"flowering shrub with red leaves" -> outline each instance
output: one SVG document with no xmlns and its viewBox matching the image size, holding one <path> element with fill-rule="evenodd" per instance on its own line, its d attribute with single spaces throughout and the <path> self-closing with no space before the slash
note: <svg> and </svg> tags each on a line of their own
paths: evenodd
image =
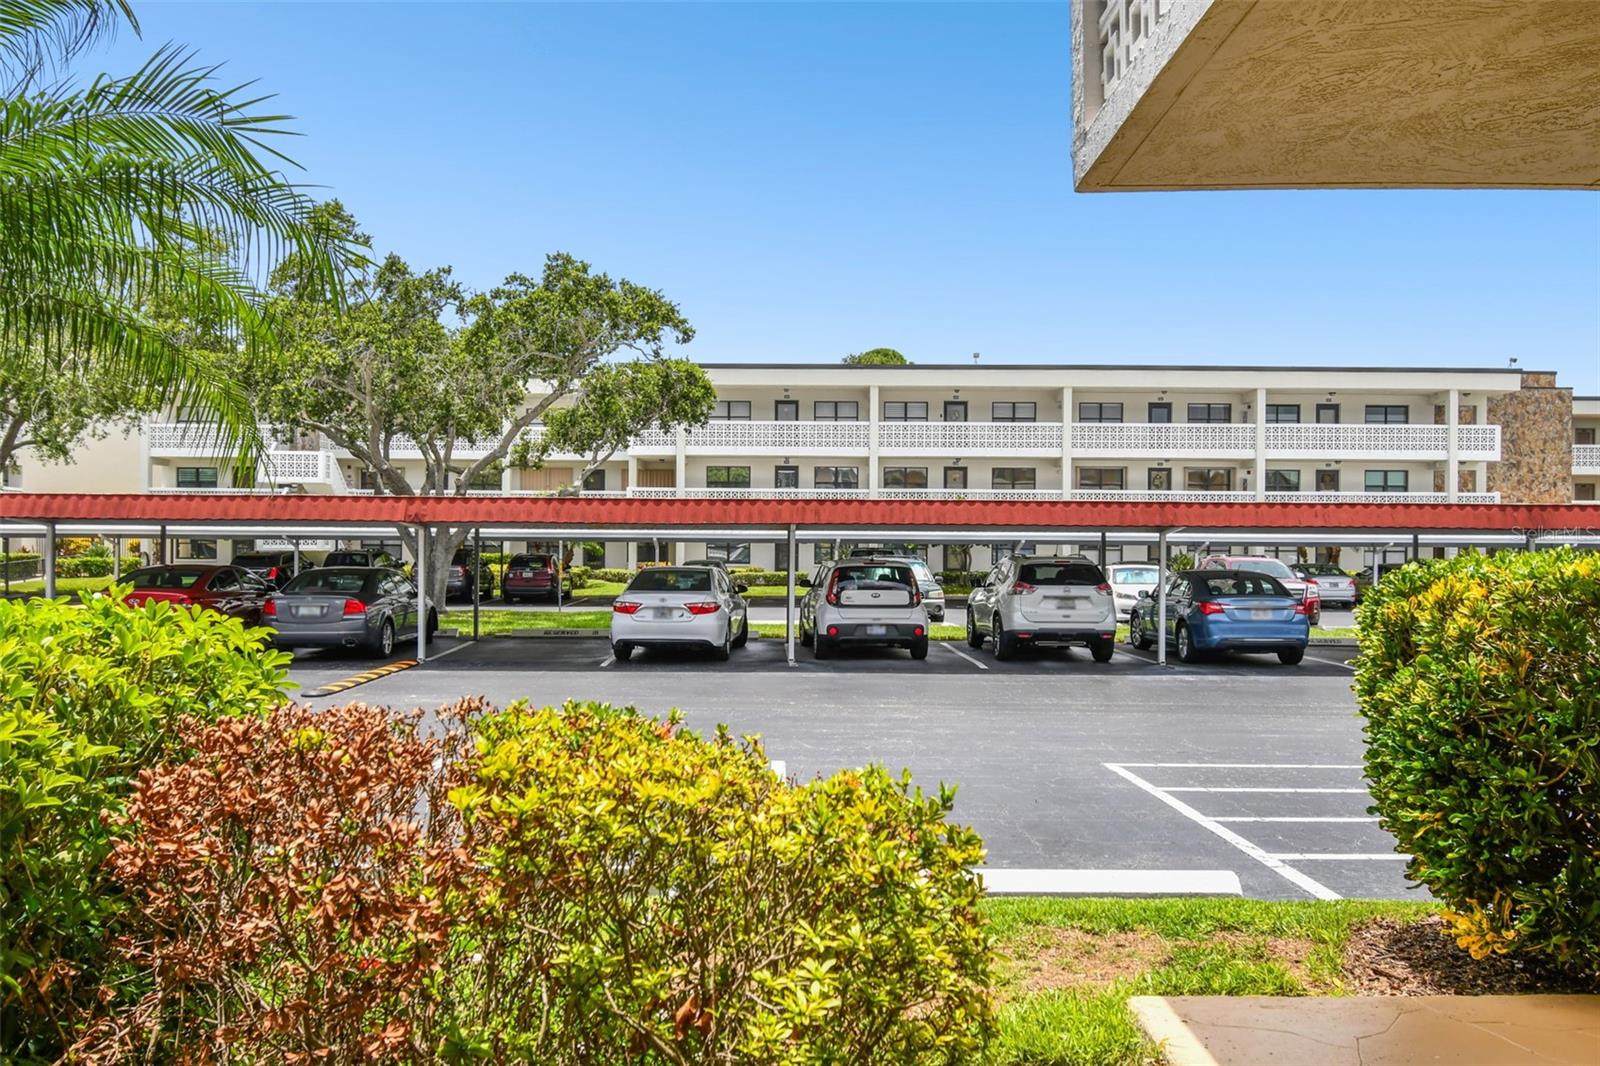
<svg viewBox="0 0 1600 1066">
<path fill-rule="evenodd" d="M 450 901 L 467 869 L 459 844 L 459 820 L 444 798 L 444 745 L 419 734 L 416 717 L 356 704 L 319 711 L 288 705 L 263 718 L 231 719 L 184 729 L 189 761 L 140 773 L 107 866 L 137 903 L 137 932 L 119 944 L 125 961 L 152 974 L 154 987 L 138 1001 L 89 1026 L 76 1051 L 87 1061 L 271 1061 L 340 1064 L 427 1058 L 434 1005 L 429 983 L 451 938 Z"/>
</svg>

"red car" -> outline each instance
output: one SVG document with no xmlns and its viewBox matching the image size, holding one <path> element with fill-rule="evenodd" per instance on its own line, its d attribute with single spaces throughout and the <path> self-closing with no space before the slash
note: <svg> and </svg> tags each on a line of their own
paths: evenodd
<svg viewBox="0 0 1600 1066">
<path fill-rule="evenodd" d="M 187 565 L 179 564 L 143 568 L 126 575 L 122 581 L 134 585 L 125 602 L 138 607 L 153 601 L 164 601 L 181 606 L 202 606 L 255 625 L 261 624 L 263 607 L 273 590 L 267 582 L 250 571 L 233 565 L 203 564 Z"/>
<path fill-rule="evenodd" d="M 505 603 L 512 603 L 519 599 L 530 599 L 536 598 L 556 600 L 556 569 L 554 557 L 547 554 L 530 553 L 514 555 L 509 561 L 502 584 L 502 595 Z"/>
</svg>

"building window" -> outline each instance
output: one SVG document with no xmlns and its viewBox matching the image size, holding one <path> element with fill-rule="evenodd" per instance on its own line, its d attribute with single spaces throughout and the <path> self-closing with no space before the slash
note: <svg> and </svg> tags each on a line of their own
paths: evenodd
<svg viewBox="0 0 1600 1066">
<path fill-rule="evenodd" d="M 968 468 L 960 466 L 946 466 L 943 470 L 943 487 L 947 489 L 964 490 L 968 489 Z"/>
<path fill-rule="evenodd" d="M 1099 468 L 1088 467 L 1077 469 L 1077 487 L 1084 489 L 1124 490 L 1126 486 L 1126 468 Z"/>
<path fill-rule="evenodd" d="M 883 417 L 885 421 L 927 421 L 929 414 L 929 404 L 923 401 L 913 402 L 905 402 L 895 401 L 883 403 Z"/>
<path fill-rule="evenodd" d="M 1231 403 L 1188 403 L 1186 413 L 1188 423 L 1231 423 Z"/>
<path fill-rule="evenodd" d="M 789 547 L 787 541 L 779 541 L 774 546 L 774 569 L 778 571 L 788 571 L 790 564 Z"/>
<path fill-rule="evenodd" d="M 1340 420 L 1340 405 L 1336 403 L 1317 403 L 1316 408 L 1316 422 L 1320 424 L 1337 424 Z"/>
<path fill-rule="evenodd" d="M 953 400 L 943 402 L 943 419 L 947 422 L 968 422 L 968 405 L 966 401 L 958 401 Z"/>
<path fill-rule="evenodd" d="M 1036 418 L 1036 404 L 1032 402 L 993 402 L 992 407 L 992 420 L 998 422 L 1034 422 Z"/>
<path fill-rule="evenodd" d="M 821 421 L 859 421 L 859 403 L 855 401 L 815 401 L 814 406 L 814 419 Z"/>
<path fill-rule="evenodd" d="M 1233 468 L 1188 468 L 1185 472 L 1185 488 L 1189 491 L 1231 491 L 1233 486 Z"/>
<path fill-rule="evenodd" d="M 775 402 L 774 417 L 776 421 L 799 421 L 799 402 L 795 400 L 779 400 Z"/>
<path fill-rule="evenodd" d="M 1575 485 L 1575 493 L 1574 497 L 1575 501 L 1592 502 L 1596 500 L 1596 484 L 1592 483 L 1579 483 Z"/>
<path fill-rule="evenodd" d="M 992 471 L 992 487 L 997 490 L 1032 490 L 1036 488 L 1035 468 L 996 467 Z"/>
<path fill-rule="evenodd" d="M 1315 486 L 1317 492 L 1340 492 L 1340 469 L 1318 469 L 1315 476 Z"/>
<path fill-rule="evenodd" d="M 176 472 L 176 483 L 179 488 L 196 489 L 216 489 L 218 485 L 218 470 L 214 467 L 177 467 Z"/>
<path fill-rule="evenodd" d="M 952 544 L 943 546 L 943 561 L 944 569 L 948 571 L 970 571 L 973 545 Z"/>
<path fill-rule="evenodd" d="M 1409 409 L 1407 405 L 1376 405 L 1370 404 L 1365 406 L 1365 422 L 1369 424 L 1407 424 L 1409 419 Z"/>
<path fill-rule="evenodd" d="M 719 561 L 736 565 L 749 565 L 751 557 L 751 547 L 749 543 L 724 542 L 711 542 L 706 544 L 707 558 L 712 561 Z"/>
<path fill-rule="evenodd" d="M 928 469 L 924 467 L 885 467 L 883 471 L 883 488 L 905 488 L 924 489 L 928 488 Z"/>
<path fill-rule="evenodd" d="M 1581 427 L 1574 430 L 1574 444 L 1579 445 L 1592 445 L 1596 443 L 1596 429 L 1591 427 Z"/>
<path fill-rule="evenodd" d="M 1266 404 L 1265 409 L 1265 422 L 1270 423 L 1300 423 L 1301 408 L 1299 404 Z"/>
<path fill-rule="evenodd" d="M 814 487 L 821 489 L 859 489 L 859 468 L 852 466 L 816 466 L 814 470 Z"/>
<path fill-rule="evenodd" d="M 584 491 L 604 491 L 606 487 L 606 471 L 602 469 L 597 469 L 592 471 L 584 477 L 582 487 Z M 493 488 L 499 488 L 498 475 Z M 472 487 L 478 487 L 475 483 Z"/>
<path fill-rule="evenodd" d="M 1284 470 L 1277 470 L 1269 469 L 1266 473 L 1266 492 L 1287 493 L 1299 492 L 1301 487 L 1301 471 L 1296 469 Z"/>
<path fill-rule="evenodd" d="M 714 410 L 711 416 L 712 420 L 751 420 L 752 403 L 747 400 L 718 400 L 715 404 Z"/>
<path fill-rule="evenodd" d="M 656 541 L 644 541 L 636 543 L 636 559 L 641 564 L 665 563 L 669 561 L 668 544 L 658 540 Z"/>
<path fill-rule="evenodd" d="M 1165 492 L 1172 490 L 1172 468 L 1160 467 L 1147 468 L 1147 490 Z"/>
<path fill-rule="evenodd" d="M 1408 491 L 1408 472 L 1404 470 L 1369 470 L 1365 471 L 1365 491 L 1371 493 L 1403 493 Z"/>
<path fill-rule="evenodd" d="M 1083 422 L 1106 422 L 1119 423 L 1123 421 L 1123 404 L 1119 402 L 1114 403 L 1098 402 L 1080 402 L 1078 406 L 1078 421 Z"/>
<path fill-rule="evenodd" d="M 178 539 L 175 546 L 175 556 L 180 559 L 205 560 L 214 560 L 218 558 L 218 541 L 210 539 Z"/>
<path fill-rule="evenodd" d="M 711 465 L 706 468 L 706 483 L 709 488 L 749 488 L 751 484 L 751 468 L 747 466 Z"/>
<path fill-rule="evenodd" d="M 1172 402 L 1154 402 L 1149 404 L 1147 410 L 1149 423 L 1172 423 Z"/>
<path fill-rule="evenodd" d="M 799 489 L 799 466 L 785 465 L 775 467 L 774 478 L 774 486 L 781 489 Z"/>
</svg>

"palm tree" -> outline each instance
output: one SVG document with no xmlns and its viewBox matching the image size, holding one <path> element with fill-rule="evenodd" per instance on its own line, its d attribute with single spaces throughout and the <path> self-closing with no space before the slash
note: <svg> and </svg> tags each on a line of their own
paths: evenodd
<svg viewBox="0 0 1600 1066">
<path fill-rule="evenodd" d="M 197 64 L 192 53 L 168 45 L 131 75 L 100 75 L 84 86 L 65 70 L 82 51 L 123 26 L 139 30 L 128 0 L 0 0 L 0 360 L 18 352 L 85 353 L 157 393 L 164 405 L 202 413 L 216 423 L 219 449 L 237 454 L 241 468 L 252 468 L 259 443 L 250 399 L 209 355 L 186 346 L 148 310 L 156 305 L 197 320 L 225 322 L 241 347 L 277 343 L 260 290 L 273 264 L 292 254 L 335 294 L 337 276 L 355 253 L 311 224 L 312 199 L 283 174 L 293 163 L 268 143 L 287 134 L 286 117 L 260 111 L 267 98 L 248 85 L 219 86 L 216 67 Z"/>
</svg>

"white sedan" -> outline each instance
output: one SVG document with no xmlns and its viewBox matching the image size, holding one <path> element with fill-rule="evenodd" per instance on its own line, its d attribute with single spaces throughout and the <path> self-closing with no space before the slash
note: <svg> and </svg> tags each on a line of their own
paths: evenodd
<svg viewBox="0 0 1600 1066">
<path fill-rule="evenodd" d="M 635 648 L 683 646 L 710 648 L 719 660 L 728 660 L 732 648 L 744 646 L 749 637 L 747 608 L 742 596 L 747 586 L 734 583 L 721 568 L 710 566 L 651 567 L 638 572 L 613 603 L 610 632 L 613 652 L 619 662 L 627 661 Z"/>
<path fill-rule="evenodd" d="M 1142 592 L 1154 593 L 1158 582 L 1158 566 L 1153 563 L 1125 563 L 1110 565 L 1107 569 L 1118 621 L 1127 621 Z"/>
</svg>

